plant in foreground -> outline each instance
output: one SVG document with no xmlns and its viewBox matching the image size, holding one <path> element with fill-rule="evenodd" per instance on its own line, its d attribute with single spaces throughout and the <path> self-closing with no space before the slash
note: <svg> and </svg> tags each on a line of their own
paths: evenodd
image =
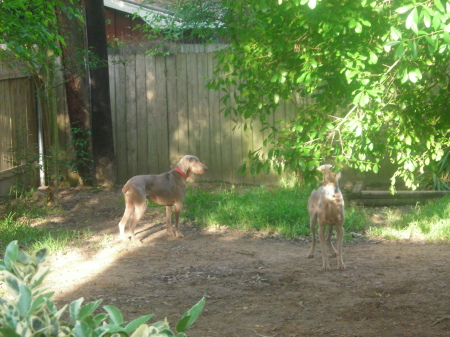
<svg viewBox="0 0 450 337">
<path fill-rule="evenodd" d="M 158 336 L 163 337 L 186 337 L 185 332 L 194 322 L 200 314 L 205 302 L 204 298 L 185 313 L 176 325 L 177 334 L 172 331 L 167 320 L 158 322 L 151 325 L 144 324 L 153 316 L 152 314 L 140 317 L 129 323 L 125 322 L 119 309 L 111 305 L 103 306 L 106 313 L 93 314 L 95 310 L 100 306 L 101 300 L 82 305 L 83 298 L 74 301 L 58 310 L 51 298 L 54 292 L 48 292 L 46 288 L 42 286 L 43 281 L 49 272 L 48 268 L 38 269 L 45 262 L 47 255 L 47 248 L 41 249 L 30 255 L 18 247 L 17 241 L 12 241 L 6 248 L 4 260 L 0 260 L 0 281 L 4 283 L 7 293 L 7 298 L 0 298 L 0 336 L 9 337 L 45 337 L 49 336 L 94 337 L 106 336 L 111 337 L 127 336 L 136 337 Z M 69 322 L 65 322 L 60 318 L 69 306 Z"/>
</svg>

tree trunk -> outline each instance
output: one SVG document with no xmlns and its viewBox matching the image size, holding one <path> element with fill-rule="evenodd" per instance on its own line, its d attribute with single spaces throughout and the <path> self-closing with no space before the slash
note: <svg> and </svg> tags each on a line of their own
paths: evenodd
<svg viewBox="0 0 450 337">
<path fill-rule="evenodd" d="M 95 169 L 95 177 L 96 183 L 112 187 L 116 181 L 116 173 L 115 161 L 110 97 L 107 46 L 103 0 L 85 0 L 87 32 L 87 37 L 89 49 L 91 51 L 98 62 L 98 67 L 90 67 L 91 109 L 92 137 L 92 141 Z"/>
<path fill-rule="evenodd" d="M 61 28 L 61 34 L 64 38 L 67 46 L 63 47 L 62 62 L 64 68 L 63 72 L 64 76 L 72 140 L 71 144 L 73 147 L 75 154 L 73 166 L 78 173 L 84 185 L 93 185 L 93 164 L 91 142 L 89 106 L 88 85 L 88 80 L 86 64 L 86 48 L 85 37 L 82 24 L 64 14 L 57 17 Z M 64 4 L 68 7 L 73 6 L 70 0 L 64 0 Z"/>
</svg>

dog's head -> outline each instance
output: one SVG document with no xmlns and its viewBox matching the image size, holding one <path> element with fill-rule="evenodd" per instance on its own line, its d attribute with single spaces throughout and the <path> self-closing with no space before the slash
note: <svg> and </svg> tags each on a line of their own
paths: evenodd
<svg viewBox="0 0 450 337">
<path fill-rule="evenodd" d="M 323 174 L 323 183 L 324 185 L 329 184 L 335 184 L 337 185 L 339 180 L 341 177 L 341 173 L 339 172 L 335 173 L 332 169 L 334 165 L 326 164 L 317 168 L 317 170 L 321 171 Z"/>
<path fill-rule="evenodd" d="M 186 155 L 181 159 L 177 165 L 177 167 L 181 170 L 188 176 L 189 176 L 193 173 L 197 174 L 201 174 L 205 173 L 208 169 L 208 167 L 202 163 L 200 161 L 196 156 L 190 155 Z"/>
</svg>

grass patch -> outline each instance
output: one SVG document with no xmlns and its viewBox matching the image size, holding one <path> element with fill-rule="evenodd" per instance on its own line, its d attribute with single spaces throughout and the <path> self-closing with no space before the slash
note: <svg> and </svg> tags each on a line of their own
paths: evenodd
<svg viewBox="0 0 450 337">
<path fill-rule="evenodd" d="M 234 187 L 213 191 L 198 189 L 189 189 L 184 204 L 183 216 L 193 219 L 204 227 L 220 227 L 224 226 L 234 229 L 264 231 L 281 235 L 282 237 L 291 238 L 310 235 L 309 216 L 307 209 L 307 203 L 310 193 L 295 186 L 288 186 L 275 189 L 263 186 L 257 187 L 238 188 Z M 369 225 L 363 209 L 350 206 L 346 208 L 346 218 L 345 225 L 346 233 L 357 232 L 361 234 Z"/>
<path fill-rule="evenodd" d="M 45 227 L 32 226 L 32 222 L 43 221 L 47 216 L 47 208 L 38 205 L 26 199 L 18 199 L 14 200 L 7 200 L 4 204 L 0 211 L 0 228 L 0 250 L 4 250 L 9 243 L 14 240 L 18 240 L 22 246 L 28 250 L 37 250 L 46 247 L 51 252 L 59 252 L 64 251 L 70 246 L 76 245 L 81 246 L 85 238 L 91 234 L 88 232 L 81 232 L 64 228 L 59 226 Z"/>
<path fill-rule="evenodd" d="M 424 205 L 419 205 L 415 207 L 411 207 L 408 211 L 396 216 L 388 209 L 385 210 L 387 222 L 384 226 L 373 226 L 369 227 L 367 234 L 373 237 L 377 237 L 397 240 L 404 239 L 419 240 L 433 242 L 450 242 L 450 196 L 445 197 L 432 201 Z"/>
</svg>

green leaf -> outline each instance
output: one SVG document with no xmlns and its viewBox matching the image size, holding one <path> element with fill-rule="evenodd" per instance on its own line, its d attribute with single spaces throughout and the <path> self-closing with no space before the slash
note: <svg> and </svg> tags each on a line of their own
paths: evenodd
<svg viewBox="0 0 450 337">
<path fill-rule="evenodd" d="M 154 316 L 153 314 L 148 314 L 150 315 L 143 316 L 136 319 L 130 322 L 124 329 L 127 334 L 129 334 L 140 326 Z"/>
<path fill-rule="evenodd" d="M 43 281 L 45 277 L 49 274 L 50 270 L 47 268 L 43 269 L 38 271 L 32 278 L 29 283 L 30 287 L 33 288 L 37 287 L 42 284 Z"/>
<path fill-rule="evenodd" d="M 247 162 L 245 161 L 243 161 L 239 167 L 237 171 L 238 173 L 243 175 L 244 174 L 246 173 L 246 168 Z"/>
<path fill-rule="evenodd" d="M 371 52 L 369 58 L 369 63 L 372 64 L 376 64 L 378 60 L 378 56 L 374 53 Z"/>
<path fill-rule="evenodd" d="M 85 322 L 81 321 L 77 321 L 74 328 L 74 337 L 86 337 L 91 335 L 92 331 L 88 324 Z"/>
<path fill-rule="evenodd" d="M 431 26 L 431 18 L 427 11 L 423 11 L 423 19 L 425 27 L 430 28 Z"/>
<path fill-rule="evenodd" d="M 176 325 L 176 330 L 179 332 L 185 332 L 195 321 L 201 313 L 205 304 L 205 298 L 204 296 L 201 300 L 188 311 L 186 312 Z"/>
<path fill-rule="evenodd" d="M 150 328 L 148 327 L 149 326 L 144 324 L 140 326 L 139 327 L 131 336 L 132 337 L 148 337 L 150 332 Z"/>
<path fill-rule="evenodd" d="M 104 309 L 109 315 L 112 323 L 118 325 L 120 325 L 125 322 L 123 322 L 123 318 L 122 314 L 118 308 L 114 306 L 110 305 L 105 305 L 107 306 L 103 306 Z"/>
<path fill-rule="evenodd" d="M 379 165 L 378 164 L 374 164 L 373 168 L 373 172 L 376 173 L 378 173 L 379 169 Z"/>
<path fill-rule="evenodd" d="M 441 11 L 445 11 L 445 9 L 440 0 L 434 0 L 434 3 L 437 9 Z"/>
<path fill-rule="evenodd" d="M 392 26 L 391 28 L 391 32 L 390 33 L 391 37 L 394 41 L 398 41 L 398 40 L 402 39 L 402 34 L 396 27 Z"/>
<path fill-rule="evenodd" d="M 313 9 L 315 8 L 317 4 L 317 0 L 309 0 L 308 3 L 308 7 L 312 9 Z"/>
<path fill-rule="evenodd" d="M 410 13 L 407 18 L 405 24 L 406 28 L 409 29 L 413 30 L 414 33 L 418 34 L 418 25 L 417 27 L 419 20 L 418 12 L 417 8 L 414 8 Z"/>
<path fill-rule="evenodd" d="M 16 240 L 9 243 L 5 251 L 5 253 L 4 262 L 7 269 L 11 271 L 13 267 L 12 263 L 16 261 L 17 259 L 18 251 L 19 249 L 17 240 Z"/>
<path fill-rule="evenodd" d="M 17 334 L 13 329 L 9 328 L 0 328 L 0 335 L 3 337 L 21 337 L 21 335 Z"/>
<path fill-rule="evenodd" d="M 32 293 L 28 286 L 24 284 L 20 284 L 19 289 L 19 295 L 17 303 L 17 306 L 21 317 L 25 317 L 29 310 L 31 306 L 32 302 Z"/>
<path fill-rule="evenodd" d="M 46 261 L 48 252 L 47 248 L 43 248 L 35 252 L 34 256 L 35 256 L 36 261 L 39 267 L 41 265 Z"/>
<path fill-rule="evenodd" d="M 94 302 L 91 302 L 84 306 L 80 308 L 78 318 L 79 320 L 83 320 L 85 318 L 89 315 L 93 313 L 98 307 L 102 301 L 101 299 Z"/>
<path fill-rule="evenodd" d="M 70 318 L 72 323 L 75 324 L 76 321 L 79 320 L 79 314 L 81 305 L 84 300 L 83 298 L 78 298 L 80 299 L 75 300 L 70 303 Z"/>
<path fill-rule="evenodd" d="M 419 80 L 422 79 L 422 74 L 418 68 L 415 68 L 408 73 L 408 77 L 411 82 L 415 83 Z"/>
<path fill-rule="evenodd" d="M 405 138 L 405 142 L 407 145 L 411 145 L 412 140 L 410 135 L 407 135 Z"/>
<path fill-rule="evenodd" d="M 404 6 L 397 9 L 396 10 L 397 13 L 401 14 L 405 13 L 409 10 L 415 6 L 413 5 L 406 5 L 408 6 Z"/>
<path fill-rule="evenodd" d="M 370 100 L 370 98 L 368 94 L 364 91 L 360 91 L 355 97 L 354 96 L 353 103 L 358 105 L 362 107 L 368 104 Z"/>
<path fill-rule="evenodd" d="M 7 287 L 9 293 L 13 296 L 17 298 L 19 296 L 20 292 L 20 285 L 22 282 L 16 277 L 12 274 L 7 274 L 4 280 L 4 281 Z"/>
</svg>

